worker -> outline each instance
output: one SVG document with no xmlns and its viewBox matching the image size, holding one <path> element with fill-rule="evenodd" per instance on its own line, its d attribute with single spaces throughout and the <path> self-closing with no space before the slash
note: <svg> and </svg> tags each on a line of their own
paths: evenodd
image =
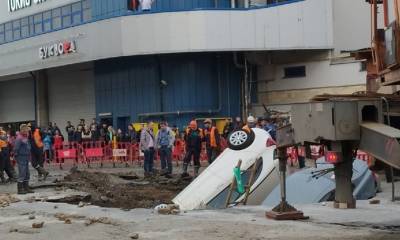
<svg viewBox="0 0 400 240">
<path fill-rule="evenodd" d="M 208 160 L 209 164 L 210 164 L 217 158 L 220 147 L 220 136 L 218 130 L 214 125 L 213 127 L 212 120 L 207 118 L 204 122 L 204 127 L 205 125 L 204 132 L 204 139 L 206 143 L 206 147 Z"/>
<path fill-rule="evenodd" d="M 252 128 L 255 128 L 257 123 L 255 118 L 253 116 L 249 116 L 247 119 L 247 124 L 245 126 L 244 125 L 242 129 L 248 131 L 246 132 L 250 132 L 251 127 Z"/>
<path fill-rule="evenodd" d="M 154 2 L 154 0 L 139 0 L 141 7 L 142 11 L 150 11 L 152 7 L 152 5 Z"/>
<path fill-rule="evenodd" d="M 43 157 L 44 152 L 43 150 L 44 146 L 41 135 L 40 128 L 36 127 L 31 137 L 31 144 L 32 162 L 32 166 L 37 170 L 38 174 L 39 181 L 43 180 L 44 182 L 49 174 L 44 168 L 44 155 Z"/>
<path fill-rule="evenodd" d="M 147 125 L 142 128 L 140 136 L 140 149 L 144 154 L 144 175 L 147 179 L 147 177 L 151 177 L 154 173 L 153 165 L 154 161 L 155 149 L 155 139 L 153 131 L 154 124 L 150 121 Z"/>
<path fill-rule="evenodd" d="M 5 176 L 4 178 L 4 173 L 5 171 L 8 176 L 8 181 L 11 182 L 15 182 L 16 180 L 16 174 L 10 160 L 10 151 L 8 138 L 7 134 L 4 130 L 0 130 L 0 183 L 5 183 L 6 181 Z"/>
<path fill-rule="evenodd" d="M 175 140 L 175 136 L 172 130 L 168 127 L 168 123 L 163 121 L 160 125 L 160 130 L 158 131 L 156 139 L 157 139 L 157 148 L 159 152 L 161 164 L 161 175 L 167 177 L 167 178 L 171 178 L 172 171 L 172 149 L 174 145 Z"/>
<path fill-rule="evenodd" d="M 191 162 L 193 156 L 194 168 L 194 176 L 197 177 L 199 172 L 200 166 L 200 156 L 202 145 L 203 136 L 203 132 L 202 129 L 199 129 L 195 120 L 192 120 L 189 125 L 189 126 L 186 130 L 185 137 L 184 137 L 186 144 L 186 154 L 184 158 L 183 169 L 183 171 L 181 177 L 184 178 L 190 176 L 187 172 L 189 163 Z"/>
<path fill-rule="evenodd" d="M 17 187 L 18 191 L 18 194 L 22 194 L 33 193 L 29 186 L 30 175 L 29 170 L 29 160 L 31 156 L 31 141 L 29 141 L 29 135 L 30 129 L 27 125 L 23 124 L 20 127 L 20 132 L 15 142 L 14 151 L 15 156 L 18 166 L 18 183 Z"/>
</svg>

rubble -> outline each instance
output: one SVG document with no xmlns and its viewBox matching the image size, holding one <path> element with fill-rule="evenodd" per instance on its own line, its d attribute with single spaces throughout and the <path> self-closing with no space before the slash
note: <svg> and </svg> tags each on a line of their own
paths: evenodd
<svg viewBox="0 0 400 240">
<path fill-rule="evenodd" d="M 43 228 L 44 224 L 44 222 L 40 222 L 38 223 L 34 223 L 32 224 L 32 228 Z"/>
<path fill-rule="evenodd" d="M 12 203 L 15 203 L 20 201 L 20 199 L 14 197 L 9 194 L 0 194 L 0 208 L 7 207 Z"/>
<path fill-rule="evenodd" d="M 102 217 L 98 218 L 90 218 L 85 221 L 85 225 L 88 226 L 98 223 L 109 225 L 118 226 L 119 224 L 106 217 Z"/>
<path fill-rule="evenodd" d="M 180 210 L 179 205 L 173 204 L 160 204 L 162 205 L 158 205 L 155 209 L 156 210 L 158 214 L 169 215 L 176 215 L 180 213 Z"/>
<path fill-rule="evenodd" d="M 129 237 L 132 239 L 139 239 L 139 234 L 137 233 L 133 234 Z"/>
</svg>

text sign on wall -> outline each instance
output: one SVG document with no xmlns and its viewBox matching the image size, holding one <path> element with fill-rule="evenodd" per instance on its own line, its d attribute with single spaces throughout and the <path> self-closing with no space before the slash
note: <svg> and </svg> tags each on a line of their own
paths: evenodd
<svg viewBox="0 0 400 240">
<path fill-rule="evenodd" d="M 66 55 L 71 53 L 75 53 L 77 50 L 75 41 L 71 40 L 73 41 L 65 41 L 54 44 L 47 46 L 43 46 L 39 48 L 39 58 L 42 59 L 46 59 L 52 57 Z"/>
<path fill-rule="evenodd" d="M 46 2 L 46 0 L 7 0 L 8 2 L 8 10 L 9 12 L 13 12 L 29 7 L 31 7 L 33 2 L 33 4 L 40 4 L 44 2 Z"/>
</svg>

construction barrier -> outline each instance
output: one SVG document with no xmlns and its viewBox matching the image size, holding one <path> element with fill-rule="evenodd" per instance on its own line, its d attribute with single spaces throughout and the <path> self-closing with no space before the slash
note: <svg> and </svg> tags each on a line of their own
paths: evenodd
<svg viewBox="0 0 400 240">
<path fill-rule="evenodd" d="M 45 164 L 49 166 L 58 167 L 63 170 L 64 165 L 73 165 L 71 166 L 85 165 L 89 167 L 94 164 L 99 164 L 101 168 L 107 163 L 116 166 L 116 164 L 123 164 L 127 167 L 130 165 L 136 164 L 142 166 L 144 159 L 144 154 L 139 148 L 139 143 L 121 142 L 112 141 L 107 143 L 103 141 L 84 141 L 80 143 L 76 142 L 66 142 L 58 144 L 52 148 L 52 158 L 47 160 Z M 181 139 L 177 139 L 172 150 L 172 160 L 178 165 L 183 162 L 186 152 L 186 146 L 185 141 Z M 203 142 L 200 157 L 200 161 L 208 161 L 207 151 L 205 142 L 204 144 Z M 220 152 L 227 148 L 227 141 L 221 137 Z M 16 163 L 11 151 L 10 157 L 14 166 Z M 156 151 L 155 157 L 155 161 L 159 161 L 159 155 Z"/>
</svg>

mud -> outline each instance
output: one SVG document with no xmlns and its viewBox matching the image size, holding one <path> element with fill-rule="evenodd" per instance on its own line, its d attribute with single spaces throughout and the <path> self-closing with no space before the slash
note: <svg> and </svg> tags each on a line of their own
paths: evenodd
<svg viewBox="0 0 400 240">
<path fill-rule="evenodd" d="M 90 193 L 91 199 L 86 201 L 94 205 L 105 207 L 119 208 L 123 209 L 146 208 L 152 208 L 160 204 L 165 203 L 167 204 L 172 203 L 172 199 L 191 182 L 177 178 L 168 179 L 160 176 L 146 179 L 135 176 L 137 175 L 117 174 L 110 174 L 99 172 L 76 171 L 64 177 L 65 178 L 60 182 L 66 187 L 71 188 L 83 192 Z M 132 180 L 125 180 L 127 179 L 134 179 Z"/>
</svg>

